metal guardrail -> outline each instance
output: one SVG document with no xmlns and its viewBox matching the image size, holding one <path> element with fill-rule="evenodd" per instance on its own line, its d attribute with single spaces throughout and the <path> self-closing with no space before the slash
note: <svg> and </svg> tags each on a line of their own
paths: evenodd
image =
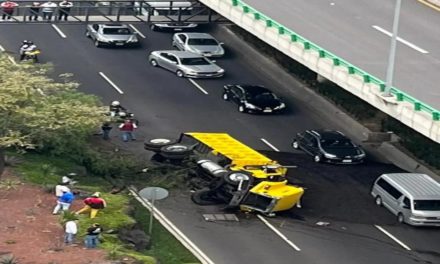
<svg viewBox="0 0 440 264">
<path fill-rule="evenodd" d="M 346 61 L 340 58 L 328 51 L 315 44 L 267 16 L 240 0 L 230 0 L 234 7 L 241 8 L 243 13 L 252 14 L 254 19 L 264 21 L 267 27 L 277 28 L 278 34 L 290 36 L 290 41 L 302 44 L 305 50 L 312 50 L 318 52 L 320 58 L 328 58 L 333 61 L 333 65 L 338 66 L 346 67 L 349 74 L 356 74 L 362 76 L 364 83 L 372 83 L 377 85 L 382 93 L 385 89 L 385 82 Z M 422 102 L 400 90 L 392 86 L 390 93 L 396 97 L 396 101 L 404 101 L 413 104 L 415 111 L 422 111 L 431 115 L 433 121 L 440 121 L 440 111 Z"/>
<path fill-rule="evenodd" d="M 60 19 L 60 15 L 65 12 L 62 7 L 57 6 L 62 1 L 51 1 L 57 5 L 53 8 L 51 19 L 47 20 L 43 20 L 43 7 L 40 7 L 37 13 L 31 11 L 33 1 L 15 1 L 19 5 L 13 9 L 10 19 L 3 19 L 0 24 L 11 23 L 67 23 L 102 22 L 126 22 L 130 21 L 152 23 L 214 23 L 225 23 L 229 22 L 212 10 L 195 0 L 171 0 L 167 1 L 153 0 L 134 1 L 130 0 L 108 0 L 104 1 L 72 0 L 73 6 L 67 11 L 68 17 L 67 21 Z M 3 8 L 0 8 L 0 18 L 4 16 L 6 18 L 10 15 L 5 12 Z M 38 20 L 30 20 L 37 14 Z M 163 4 L 157 5 L 162 2 Z"/>
</svg>

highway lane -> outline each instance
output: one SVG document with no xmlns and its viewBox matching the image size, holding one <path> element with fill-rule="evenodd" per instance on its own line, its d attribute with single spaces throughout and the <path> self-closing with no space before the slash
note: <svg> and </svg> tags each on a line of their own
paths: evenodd
<svg viewBox="0 0 440 264">
<path fill-rule="evenodd" d="M 392 23 L 395 0 L 374 0 L 370 1 L 330 0 L 325 1 L 317 0 L 298 1 L 282 0 L 275 1 L 268 5 L 264 1 L 252 0 L 246 0 L 247 3 L 315 43 L 385 81 L 385 77 L 389 50 L 390 37 L 372 27 L 377 26 L 389 32 L 392 31 Z M 415 1 L 402 1 L 402 6 L 398 36 L 421 49 L 425 50 L 430 53 L 425 54 L 401 42 L 398 43 L 396 59 L 394 86 L 422 101 L 440 110 L 440 91 L 437 86 L 440 81 L 440 77 L 437 73 L 440 69 L 440 52 L 437 47 L 440 42 L 440 30 L 437 26 L 440 22 L 440 17 L 438 12 Z"/>
<path fill-rule="evenodd" d="M 155 69 L 147 65 L 144 50 L 120 50 L 96 49 L 91 42 L 83 37 L 83 28 L 79 26 L 59 26 L 67 36 L 65 40 L 53 34 L 50 27 L 17 26 L 0 27 L 0 43 L 9 50 L 14 49 L 23 37 L 35 40 L 43 49 L 44 55 L 41 59 L 49 59 L 54 62 L 60 72 L 64 71 L 73 72 L 82 84 L 82 90 L 94 93 L 109 101 L 117 97 L 137 113 L 142 125 L 139 136 L 176 136 L 179 132 L 188 130 L 219 131 L 226 131 L 254 147 L 260 149 L 271 149 L 261 142 L 262 136 L 282 150 L 288 150 L 292 134 L 305 128 L 317 126 L 327 126 L 329 121 L 307 113 L 307 107 L 294 98 L 286 98 L 291 102 L 295 103 L 287 115 L 277 116 L 260 116 L 244 115 L 237 112 L 235 108 L 221 100 L 221 88 L 224 83 L 230 82 L 253 81 L 269 85 L 271 78 L 264 75 L 264 68 L 256 71 L 261 65 L 250 67 L 245 62 L 236 59 L 246 56 L 245 52 L 235 50 L 231 59 L 218 59 L 219 64 L 225 67 L 228 73 L 223 80 L 197 80 L 208 92 L 208 96 L 202 93 L 188 81 L 179 79 L 172 74 L 161 69 Z M 242 262 L 251 260 L 255 263 L 269 263 L 275 259 L 282 263 L 293 258 L 304 263 L 320 263 L 315 261 L 324 259 L 336 249 L 327 248 L 325 242 L 313 241 L 314 247 L 305 249 L 299 255 L 258 221 L 251 224 L 240 223 L 240 228 L 228 224 L 212 231 L 220 239 L 214 240 L 204 235 L 212 229 L 212 224 L 199 221 L 199 225 L 192 225 L 195 217 L 183 209 L 193 206 L 189 200 L 178 197 L 177 201 L 183 210 L 168 209 L 168 213 L 177 216 L 179 227 L 192 231 L 195 239 L 202 242 L 203 249 L 217 257 L 219 263 L 232 263 L 222 261 L 225 247 L 231 250 L 231 258 L 242 258 Z M 147 49 L 170 47 L 170 35 L 150 32 L 142 29 L 148 37 L 145 43 Z M 98 70 L 104 73 L 125 92 L 122 97 L 98 75 Z M 286 89 L 277 86 L 273 87 L 287 97 L 291 95 Z M 377 232 L 372 235 L 375 239 L 391 242 Z M 357 245 L 352 242 L 353 250 L 347 244 L 344 249 L 349 252 L 356 252 Z M 295 236 L 293 241 L 301 246 L 302 237 Z M 196 215 L 209 209 L 197 207 Z M 247 251 L 257 251 L 248 255 L 240 254 Z M 365 252 L 353 253 L 360 258 Z M 380 255 L 376 260 L 380 263 L 384 256 Z M 135 147 L 142 152 L 141 143 Z"/>
</svg>

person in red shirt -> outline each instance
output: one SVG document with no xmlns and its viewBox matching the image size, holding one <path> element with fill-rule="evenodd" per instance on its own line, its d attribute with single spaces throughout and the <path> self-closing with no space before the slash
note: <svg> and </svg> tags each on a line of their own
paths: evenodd
<svg viewBox="0 0 440 264">
<path fill-rule="evenodd" d="M 122 138 L 124 142 L 126 142 L 130 140 L 136 140 L 134 133 L 134 130 L 138 128 L 137 127 L 136 124 L 132 121 L 128 119 L 127 120 L 126 120 L 119 126 L 120 130 L 122 133 Z"/>
<path fill-rule="evenodd" d="M 12 18 L 11 17 L 14 11 L 15 7 L 19 6 L 18 5 L 17 3 L 7 0 L 0 5 L 2 9 L 2 18 L 4 21 L 6 17 L 8 20 Z"/>
<path fill-rule="evenodd" d="M 103 209 L 107 206 L 106 201 L 102 198 L 100 197 L 100 193 L 96 192 L 89 197 L 85 199 L 83 201 L 85 205 L 83 208 L 76 212 L 76 214 L 80 214 L 87 211 L 90 211 L 90 218 L 95 218 L 99 210 Z"/>
</svg>

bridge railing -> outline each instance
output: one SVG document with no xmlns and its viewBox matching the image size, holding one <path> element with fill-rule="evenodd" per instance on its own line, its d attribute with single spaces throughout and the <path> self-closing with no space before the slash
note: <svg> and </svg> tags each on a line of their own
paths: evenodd
<svg viewBox="0 0 440 264">
<path fill-rule="evenodd" d="M 365 83 L 372 83 L 378 86 L 379 91 L 384 93 L 385 87 L 385 83 L 378 78 L 357 67 L 315 44 L 267 16 L 240 0 L 230 0 L 233 6 L 241 8 L 244 13 L 252 14 L 254 19 L 264 21 L 266 27 L 271 27 L 277 29 L 278 34 L 290 36 L 290 41 L 298 43 L 303 46 L 305 50 L 312 50 L 318 53 L 320 58 L 327 58 L 333 60 L 333 65 L 338 66 L 345 67 L 349 74 L 355 74 L 361 76 Z M 431 115 L 433 121 L 440 121 L 440 111 L 394 87 L 391 87 L 390 92 L 395 97 L 397 101 L 404 101 L 413 104 L 415 111 L 423 111 Z"/>
<path fill-rule="evenodd" d="M 64 22 L 64 20 L 59 19 L 59 15 L 66 12 L 68 13 L 68 22 L 78 22 L 80 23 L 92 21 L 125 22 L 123 21 L 154 22 L 162 23 L 167 22 L 193 23 L 227 22 L 216 13 L 195 0 L 170 0 L 165 2 L 156 0 L 145 0 L 141 1 L 123 0 L 109 0 L 103 1 L 75 0 L 69 1 L 74 5 L 65 12 L 62 7 L 58 6 L 62 0 L 52 1 L 55 5 L 52 9 L 52 15 L 51 19 L 43 20 L 43 6 L 36 9 L 32 6 L 34 1 L 21 1 L 16 0 L 17 6 L 10 15 L 4 8 L 0 8 L 0 18 L 3 18 L 0 23 L 31 23 Z M 38 20 L 33 20 L 36 14 Z M 158 2 L 163 4 L 157 4 Z"/>
</svg>

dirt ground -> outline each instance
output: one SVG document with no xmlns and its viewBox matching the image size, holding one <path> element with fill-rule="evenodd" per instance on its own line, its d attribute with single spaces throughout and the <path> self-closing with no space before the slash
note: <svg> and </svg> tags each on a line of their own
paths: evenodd
<svg viewBox="0 0 440 264">
<path fill-rule="evenodd" d="M 0 260 L 5 257 L 11 254 L 17 258 L 19 264 L 87 264 L 97 264 L 112 263 L 104 259 L 106 254 L 103 250 L 93 249 L 85 249 L 82 241 L 77 241 L 76 246 L 65 246 L 63 243 L 63 229 L 58 220 L 58 216 L 54 216 L 51 212 L 55 204 L 56 199 L 53 194 L 46 193 L 39 187 L 21 183 L 17 185 L 15 189 L 12 188 L 8 190 L 4 188 L 0 189 Z M 17 181 L 19 180 L 6 171 L 1 180 L 10 179 Z M 76 200 L 72 207 L 75 210 L 81 207 L 81 200 Z"/>
</svg>

